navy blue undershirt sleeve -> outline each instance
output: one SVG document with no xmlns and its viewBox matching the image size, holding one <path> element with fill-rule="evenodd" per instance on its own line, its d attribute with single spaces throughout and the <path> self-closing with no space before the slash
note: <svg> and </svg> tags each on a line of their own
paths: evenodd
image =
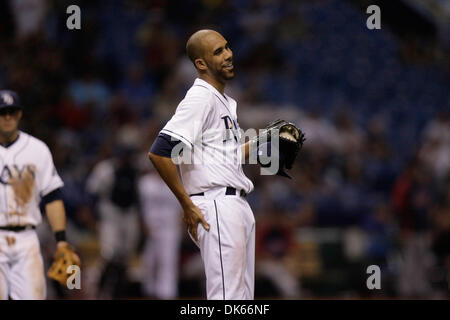
<svg viewBox="0 0 450 320">
<path fill-rule="evenodd" d="M 163 133 L 159 133 L 159 134 L 152 145 L 150 149 L 150 152 L 156 155 L 171 158 L 172 149 L 182 141 L 178 140 L 174 140 L 174 138 L 168 135 Z"/>
</svg>

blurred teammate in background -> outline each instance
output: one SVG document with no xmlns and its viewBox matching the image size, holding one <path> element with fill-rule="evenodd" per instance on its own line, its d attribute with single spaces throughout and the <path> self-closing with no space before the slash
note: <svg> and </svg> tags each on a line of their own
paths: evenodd
<svg viewBox="0 0 450 320">
<path fill-rule="evenodd" d="M 99 221 L 99 232 L 101 257 L 103 261 L 102 273 L 99 285 L 99 297 L 108 299 L 110 294 L 116 298 L 127 279 L 126 272 L 128 264 L 136 252 L 140 234 L 137 187 L 138 171 L 133 160 L 133 149 L 128 146 L 119 144 L 115 156 L 100 162 L 95 166 L 86 183 L 87 190 L 97 197 L 97 208 L 100 216 Z"/>
<path fill-rule="evenodd" d="M 148 296 L 160 299 L 173 299 L 177 297 L 178 293 L 178 277 L 179 271 L 178 267 L 180 243 L 181 239 L 181 208 L 176 198 L 154 169 L 151 169 L 139 179 L 138 188 L 142 212 L 147 232 L 147 238 L 143 256 L 143 262 L 145 269 L 143 284 L 144 293 Z"/>
</svg>

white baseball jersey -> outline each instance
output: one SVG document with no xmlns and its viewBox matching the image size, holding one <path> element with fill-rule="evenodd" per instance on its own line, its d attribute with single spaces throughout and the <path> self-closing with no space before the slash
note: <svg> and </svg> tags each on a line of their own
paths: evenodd
<svg viewBox="0 0 450 320">
<path fill-rule="evenodd" d="M 19 137 L 13 144 L 7 147 L 0 146 L 0 226 L 12 226 L 35 225 L 39 224 L 42 220 L 39 205 L 42 197 L 63 186 L 63 182 L 56 171 L 50 151 L 46 144 L 40 140 L 26 133 L 19 131 Z"/>
<path fill-rule="evenodd" d="M 183 184 L 187 193 L 192 194 L 203 192 L 212 188 L 220 186 L 228 186 L 250 193 L 253 189 L 253 183 L 243 174 L 241 155 L 241 135 L 237 119 L 237 102 L 231 98 L 218 92 L 213 86 L 201 79 L 197 78 L 194 83 L 178 106 L 175 113 L 165 126 L 161 132 L 181 141 L 192 150 L 194 157 L 191 162 L 181 161 L 179 166 Z"/>
<path fill-rule="evenodd" d="M 174 115 L 161 132 L 181 141 L 191 149 L 183 151 L 180 156 L 179 167 L 185 190 L 190 195 L 193 202 L 202 212 L 211 229 L 206 232 L 202 225 L 198 225 L 198 239 L 196 243 L 200 250 L 205 269 L 207 299 L 254 299 L 254 262 L 255 240 L 255 222 L 252 211 L 245 198 L 241 196 L 240 189 L 248 193 L 252 191 L 254 184 L 243 174 L 241 155 L 241 134 L 237 119 L 237 102 L 228 96 L 220 94 L 211 84 L 197 78 L 179 105 Z M 225 192 L 229 187 L 236 188 L 234 194 Z M 177 144 L 174 155 L 178 154 Z"/>
</svg>

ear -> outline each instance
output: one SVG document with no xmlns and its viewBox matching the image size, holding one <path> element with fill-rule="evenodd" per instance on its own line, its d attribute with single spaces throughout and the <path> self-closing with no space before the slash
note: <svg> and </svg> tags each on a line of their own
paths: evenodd
<svg viewBox="0 0 450 320">
<path fill-rule="evenodd" d="M 200 58 L 197 58 L 194 62 L 195 66 L 198 70 L 202 70 L 203 71 L 207 70 L 207 65 L 204 59 Z"/>
<path fill-rule="evenodd" d="M 19 110 L 18 115 L 18 120 L 21 120 L 23 114 L 22 110 Z"/>
</svg>

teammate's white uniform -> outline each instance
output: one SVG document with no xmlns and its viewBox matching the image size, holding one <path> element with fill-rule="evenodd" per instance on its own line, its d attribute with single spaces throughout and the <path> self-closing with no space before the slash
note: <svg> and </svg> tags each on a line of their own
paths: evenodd
<svg viewBox="0 0 450 320">
<path fill-rule="evenodd" d="M 174 115 L 160 132 L 180 140 L 186 145 L 194 150 L 194 159 L 197 152 L 202 150 L 202 163 L 180 164 L 179 168 L 184 187 L 196 206 L 200 208 L 210 226 L 209 232 L 205 230 L 201 224 L 198 225 L 199 246 L 204 264 L 207 281 L 207 299 L 254 299 L 254 269 L 255 223 L 253 213 L 245 198 L 240 195 L 242 191 L 248 194 L 253 190 L 253 184 L 242 172 L 240 134 L 237 119 L 237 102 L 227 95 L 223 95 L 207 82 L 197 78 L 178 107 Z M 227 186 L 236 189 L 235 195 L 227 195 Z M 203 195 L 193 195 L 203 193 Z"/>
<path fill-rule="evenodd" d="M 145 175 L 140 178 L 138 187 L 141 205 L 146 226 L 149 233 L 143 255 L 143 260 L 145 268 L 145 275 L 143 281 L 143 286 L 145 291 L 148 296 L 154 296 L 159 299 L 174 299 L 178 294 L 178 263 L 181 232 L 181 208 L 176 198 L 161 178 L 156 172 L 152 172 Z"/>
<path fill-rule="evenodd" d="M 13 299 L 44 299 L 46 295 L 45 275 L 38 237 L 33 227 L 37 226 L 42 220 L 39 205 L 42 197 L 63 186 L 63 182 L 56 171 L 50 151 L 42 141 L 26 133 L 19 131 L 19 137 L 13 144 L 7 147 L 0 146 L 0 227 L 23 226 L 28 226 L 28 229 L 21 231 L 12 231 L 0 230 L 0 299 L 7 299 L 9 295 Z"/>
</svg>

